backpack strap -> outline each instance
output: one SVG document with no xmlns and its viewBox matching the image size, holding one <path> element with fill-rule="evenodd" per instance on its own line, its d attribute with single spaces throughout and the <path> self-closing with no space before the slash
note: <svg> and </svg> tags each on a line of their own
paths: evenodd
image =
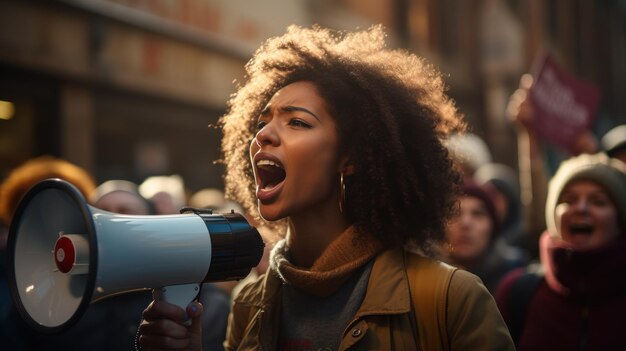
<svg viewBox="0 0 626 351">
<path fill-rule="evenodd" d="M 508 325 L 511 336 L 517 347 L 520 340 L 522 331 L 524 326 L 527 313 L 531 300 L 536 290 L 543 278 L 543 274 L 540 272 L 527 271 L 512 283 L 509 296 L 507 300 L 508 308 L 510 315 L 509 325 Z"/>
<path fill-rule="evenodd" d="M 450 351 L 450 343 L 447 331 L 447 299 L 450 282 L 454 273 L 457 269 L 444 263 L 415 254 L 405 253 L 405 261 L 411 296 L 412 310 L 415 316 L 414 331 L 417 335 L 417 340 L 420 350 L 429 351 Z"/>
</svg>

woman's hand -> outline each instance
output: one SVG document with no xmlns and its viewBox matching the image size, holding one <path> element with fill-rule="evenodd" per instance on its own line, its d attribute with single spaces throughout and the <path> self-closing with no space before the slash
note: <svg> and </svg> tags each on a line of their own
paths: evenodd
<svg viewBox="0 0 626 351">
<path fill-rule="evenodd" d="M 139 328 L 140 332 L 139 343 L 141 351 L 174 350 L 198 351 L 202 349 L 201 315 L 204 307 L 198 302 L 192 302 L 187 308 L 187 314 L 191 319 L 191 325 L 188 326 L 184 324 L 185 314 L 181 308 L 175 305 L 162 301 L 154 301 L 143 311 L 143 320 Z"/>
</svg>

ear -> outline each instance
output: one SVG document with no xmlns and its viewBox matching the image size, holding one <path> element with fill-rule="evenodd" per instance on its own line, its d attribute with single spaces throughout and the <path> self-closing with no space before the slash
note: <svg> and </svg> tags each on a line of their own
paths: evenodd
<svg viewBox="0 0 626 351">
<path fill-rule="evenodd" d="M 346 156 L 344 157 L 343 157 L 340 163 L 340 172 L 344 174 L 345 176 L 349 176 L 354 174 L 354 166 L 350 159 Z"/>
</svg>

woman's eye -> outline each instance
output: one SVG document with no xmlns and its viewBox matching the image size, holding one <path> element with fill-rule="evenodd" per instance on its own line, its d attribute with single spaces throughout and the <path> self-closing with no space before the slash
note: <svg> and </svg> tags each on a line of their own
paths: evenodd
<svg viewBox="0 0 626 351">
<path fill-rule="evenodd" d="M 566 204 L 570 205 L 576 202 L 576 200 L 574 197 L 568 196 L 564 196 L 558 200 L 557 204 Z"/>
<path fill-rule="evenodd" d="M 297 127 L 307 128 L 311 128 L 311 126 L 307 123 L 299 119 L 292 119 L 289 121 L 289 125 Z"/>
<path fill-rule="evenodd" d="M 596 206 L 601 207 L 607 206 L 611 204 L 611 202 L 609 199 L 602 197 L 592 197 L 590 200 L 591 203 Z"/>
<path fill-rule="evenodd" d="M 260 130 L 267 125 L 267 122 L 263 121 L 258 121 L 257 126 L 257 130 Z"/>
<path fill-rule="evenodd" d="M 472 210 L 470 213 L 470 215 L 474 218 L 479 218 L 488 217 L 488 213 L 484 210 L 480 209 L 481 210 Z"/>
</svg>

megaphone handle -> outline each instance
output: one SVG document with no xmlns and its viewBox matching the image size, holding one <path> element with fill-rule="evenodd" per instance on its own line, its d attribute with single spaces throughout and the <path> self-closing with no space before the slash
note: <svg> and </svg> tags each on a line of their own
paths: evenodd
<svg viewBox="0 0 626 351">
<path fill-rule="evenodd" d="M 191 325 L 191 319 L 187 316 L 186 309 L 189 304 L 195 299 L 197 298 L 200 291 L 200 284 L 195 283 L 193 284 L 187 284 L 167 286 L 153 289 L 153 297 L 156 302 L 161 300 L 181 307 L 185 312 L 185 325 Z"/>
</svg>

